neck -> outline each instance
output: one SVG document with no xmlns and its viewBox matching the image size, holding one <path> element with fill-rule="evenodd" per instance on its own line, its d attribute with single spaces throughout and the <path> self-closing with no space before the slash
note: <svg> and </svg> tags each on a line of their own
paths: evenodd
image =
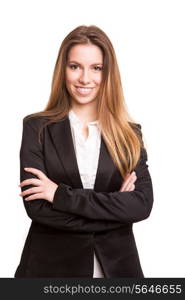
<svg viewBox="0 0 185 300">
<path fill-rule="evenodd" d="M 72 109 L 74 112 L 83 123 L 85 124 L 89 122 L 92 122 L 97 120 L 97 110 L 96 103 L 95 103 L 91 102 L 93 103 L 88 103 L 88 105 L 83 104 L 73 103 L 72 108 Z"/>
</svg>

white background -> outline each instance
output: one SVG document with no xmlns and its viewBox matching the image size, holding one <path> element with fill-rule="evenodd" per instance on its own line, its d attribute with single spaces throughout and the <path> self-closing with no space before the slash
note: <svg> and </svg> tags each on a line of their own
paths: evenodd
<svg viewBox="0 0 185 300">
<path fill-rule="evenodd" d="M 134 224 L 134 231 L 143 270 L 146 277 L 185 277 L 185 217 L 184 174 L 185 158 L 184 139 L 185 63 L 185 36 L 184 32 L 185 24 L 185 1 L 175 0 L 132 0 L 112 1 L 98 0 L 86 1 L 58 0 L 14 1 L 7 0 L 0 3 L 0 89 L 1 109 L 0 126 L 1 130 L 0 165 L 1 170 L 0 175 L 1 190 L 0 209 L 0 226 L 1 234 L 0 257 L 0 277 L 13 277 L 18 263 L 31 221 L 27 216 L 20 196 L 19 181 L 19 153 L 22 131 L 22 120 L 25 115 L 44 109 L 49 97 L 52 74 L 60 45 L 65 36 L 78 25 L 96 25 L 105 31 L 111 40 L 115 49 L 121 73 L 125 97 L 130 112 L 135 121 L 141 124 L 143 133 L 148 151 L 148 163 L 153 182 L 155 201 L 151 215 L 147 220 Z"/>
</svg>

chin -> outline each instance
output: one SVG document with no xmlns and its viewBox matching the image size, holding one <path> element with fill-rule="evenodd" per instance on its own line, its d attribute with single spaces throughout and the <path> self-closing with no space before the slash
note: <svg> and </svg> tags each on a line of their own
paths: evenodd
<svg viewBox="0 0 185 300">
<path fill-rule="evenodd" d="M 75 94 L 71 94 L 73 101 L 79 104 L 86 104 L 91 103 L 95 101 L 96 101 L 96 95 L 92 96 L 92 94 L 90 97 L 86 96 L 80 96 Z"/>
<path fill-rule="evenodd" d="M 94 98 L 85 99 L 85 97 L 81 98 L 78 98 L 73 96 L 73 101 L 79 104 L 83 104 L 81 105 L 86 104 L 88 104 L 93 102 L 97 100 Z"/>
</svg>

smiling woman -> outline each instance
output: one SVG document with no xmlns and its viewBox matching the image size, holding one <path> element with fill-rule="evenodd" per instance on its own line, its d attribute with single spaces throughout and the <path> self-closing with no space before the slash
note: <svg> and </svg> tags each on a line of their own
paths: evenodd
<svg viewBox="0 0 185 300">
<path fill-rule="evenodd" d="M 71 97 L 73 107 L 75 110 L 75 104 L 86 103 L 91 104 L 91 106 L 96 106 L 97 95 L 99 90 L 102 79 L 103 54 L 100 48 L 95 45 L 91 44 L 87 44 L 83 45 L 77 45 L 71 48 L 68 54 L 68 59 L 66 71 L 66 86 Z"/>
<path fill-rule="evenodd" d="M 99 28 L 95 26 L 79 26 L 67 35 L 61 45 L 54 70 L 50 97 L 46 108 L 42 111 L 25 117 L 23 121 L 23 131 L 20 152 L 20 179 L 21 195 L 27 213 L 32 221 L 19 264 L 15 273 L 15 277 L 144 277 L 141 266 L 132 228 L 133 223 L 141 221 L 149 217 L 153 203 L 153 191 L 151 178 L 147 163 L 147 153 L 142 140 L 141 126 L 133 121 L 127 111 L 123 94 L 119 70 L 114 49 L 107 35 Z"/>
</svg>

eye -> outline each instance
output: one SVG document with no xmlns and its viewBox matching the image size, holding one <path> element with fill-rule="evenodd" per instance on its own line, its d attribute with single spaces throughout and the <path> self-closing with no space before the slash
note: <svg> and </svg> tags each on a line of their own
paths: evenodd
<svg viewBox="0 0 185 300">
<path fill-rule="evenodd" d="M 73 70 L 76 70 L 78 67 L 78 65 L 74 64 L 72 64 L 68 66 Z"/>
<path fill-rule="evenodd" d="M 101 71 L 103 68 L 99 66 L 95 66 L 94 69 L 96 71 Z"/>
</svg>

